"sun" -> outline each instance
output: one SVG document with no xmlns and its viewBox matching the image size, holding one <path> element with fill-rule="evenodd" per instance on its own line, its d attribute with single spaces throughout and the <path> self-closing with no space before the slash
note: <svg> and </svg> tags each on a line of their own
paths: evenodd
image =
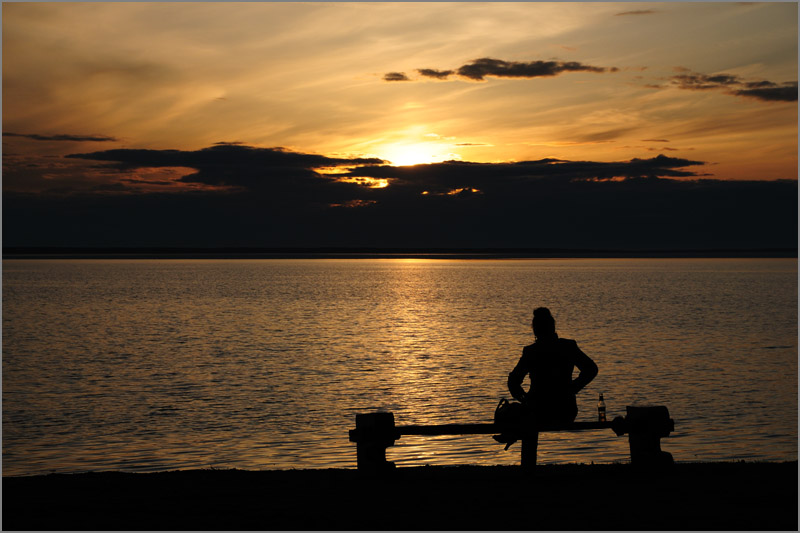
<svg viewBox="0 0 800 533">
<path fill-rule="evenodd" d="M 432 143 L 410 143 L 408 144 L 396 144 L 388 145 L 381 149 L 382 158 L 389 161 L 396 166 L 409 166 L 421 164 L 428 164 L 442 161 L 448 158 L 452 158 L 454 154 L 446 153 L 442 147 Z"/>
</svg>

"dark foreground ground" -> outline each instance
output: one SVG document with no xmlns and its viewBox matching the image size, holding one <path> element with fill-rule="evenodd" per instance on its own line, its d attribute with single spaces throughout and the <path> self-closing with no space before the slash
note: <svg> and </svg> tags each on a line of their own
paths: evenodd
<svg viewBox="0 0 800 533">
<path fill-rule="evenodd" d="M 202 470 L 141 474 L 110 472 L 3 478 L 3 529 L 8 530 L 504 530 L 798 530 L 798 463 L 726 463 L 678 464 L 665 471 L 647 473 L 628 465 L 540 465 L 532 476 L 515 467 L 400 467 L 389 476 L 367 477 L 354 470 L 302 470 L 278 471 Z"/>
</svg>

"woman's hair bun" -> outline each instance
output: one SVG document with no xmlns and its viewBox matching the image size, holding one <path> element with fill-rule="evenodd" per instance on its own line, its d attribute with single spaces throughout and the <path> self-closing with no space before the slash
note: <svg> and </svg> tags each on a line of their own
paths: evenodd
<svg viewBox="0 0 800 533">
<path fill-rule="evenodd" d="M 548 308 L 540 307 L 535 309 L 532 323 L 534 334 L 537 339 L 537 343 L 541 339 L 548 339 L 555 338 L 556 334 L 555 329 L 555 321 Z"/>
</svg>

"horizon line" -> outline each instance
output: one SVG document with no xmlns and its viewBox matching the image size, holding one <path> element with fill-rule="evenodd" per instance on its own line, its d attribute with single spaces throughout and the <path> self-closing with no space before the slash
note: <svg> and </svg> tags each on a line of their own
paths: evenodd
<svg viewBox="0 0 800 533">
<path fill-rule="evenodd" d="M 622 248 L 486 247 L 437 247 L 319 246 L 284 246 L 276 247 L 237 246 L 10 246 L 2 248 L 3 260 L 28 256 L 32 258 L 45 258 L 53 256 L 59 258 L 105 257 L 112 258 L 126 256 L 145 258 L 302 258 L 310 256 L 329 258 L 456 258 L 460 259 L 475 258 L 483 259 L 500 258 L 747 258 L 798 258 L 798 248 L 672 248 L 668 249 Z"/>
</svg>

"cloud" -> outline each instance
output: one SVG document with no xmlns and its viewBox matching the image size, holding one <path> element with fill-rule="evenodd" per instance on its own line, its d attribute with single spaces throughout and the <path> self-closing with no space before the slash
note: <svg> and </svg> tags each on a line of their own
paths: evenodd
<svg viewBox="0 0 800 533">
<path fill-rule="evenodd" d="M 122 194 L 97 190 L 91 194 L 63 195 L 4 194 L 3 246 L 37 245 L 142 246 L 222 246 L 291 247 L 318 246 L 523 248 L 660 249 L 794 248 L 797 242 L 797 181 L 760 181 L 738 182 L 654 177 L 650 174 L 685 170 L 686 160 L 661 157 L 610 163 L 545 160 L 498 165 L 457 163 L 381 169 L 396 176 L 388 188 L 375 189 L 327 180 L 288 180 L 295 188 L 287 186 L 229 193 L 196 191 L 179 194 Z M 619 173 L 637 177 L 613 179 Z"/>
<path fill-rule="evenodd" d="M 391 201 L 406 195 L 420 195 L 424 192 L 441 193 L 461 189 L 475 189 L 490 195 L 515 187 L 523 190 L 533 182 L 544 180 L 572 181 L 670 177 L 695 177 L 701 175 L 684 167 L 703 166 L 704 162 L 660 156 L 654 158 L 615 162 L 570 161 L 555 159 L 501 163 L 479 163 L 456 161 L 414 166 L 392 166 L 377 158 L 332 158 L 320 155 L 294 152 L 281 148 L 262 148 L 225 144 L 194 151 L 118 149 L 87 153 L 69 154 L 65 158 L 104 162 L 95 171 L 100 177 L 119 176 L 109 181 L 141 185 L 158 182 L 159 186 L 172 183 L 174 193 L 185 193 L 187 187 L 214 192 L 250 191 L 271 199 L 280 198 L 288 202 L 303 203 L 311 199 L 322 204 L 344 204 L 351 200 Z M 371 188 L 376 179 L 389 186 L 381 188 Z M 339 167 L 337 173 L 325 173 L 324 168 Z M 149 169 L 144 174 L 138 169 Z"/>
<path fill-rule="evenodd" d="M 365 207 L 378 203 L 374 200 L 366 200 L 357 199 L 346 201 L 340 204 L 330 204 L 330 207 L 335 208 L 341 207 L 348 208 L 354 208 Z"/>
<path fill-rule="evenodd" d="M 81 191 L 64 186 L 58 191 L 4 190 L 3 245 L 65 245 L 230 246 L 527 247 L 596 248 L 791 247 L 797 244 L 797 182 L 731 182 L 703 179 L 703 161 L 664 156 L 607 162 L 548 159 L 501 163 L 448 162 L 408 167 L 393 167 L 373 158 L 341 159 L 274 148 L 259 148 L 237 145 L 218 145 L 196 151 L 119 149 L 73 155 L 63 161 L 80 174 L 76 165 L 103 163 L 105 170 Z M 339 173 L 324 175 L 320 170 L 327 165 L 341 168 Z M 377 180 L 385 180 L 387 187 L 369 187 Z"/>
<path fill-rule="evenodd" d="M 787 83 L 782 86 L 778 86 L 754 88 L 747 88 L 734 91 L 734 95 L 755 98 L 764 101 L 781 101 L 790 102 L 798 100 L 798 86 L 796 81 L 791 83 Z"/>
<path fill-rule="evenodd" d="M 668 147 L 664 147 L 658 148 L 648 147 L 647 150 L 650 151 L 680 151 L 680 149 L 676 148 Z"/>
<path fill-rule="evenodd" d="M 421 76 L 443 80 L 453 75 L 475 81 L 484 81 L 487 77 L 504 78 L 524 78 L 551 77 L 566 72 L 592 72 L 597 73 L 616 72 L 620 69 L 613 67 L 597 67 L 583 64 L 578 62 L 546 61 L 539 60 L 527 62 L 506 61 L 498 59 L 485 57 L 474 60 L 455 69 L 441 70 L 429 68 L 416 69 Z M 411 81 L 404 73 L 398 72 L 391 72 L 384 75 L 384 81 Z"/>
<path fill-rule="evenodd" d="M 109 162 L 104 168 L 114 169 L 120 172 L 126 172 L 142 168 L 191 168 L 198 172 L 184 175 L 176 180 L 176 184 L 192 184 L 219 187 L 238 188 L 248 190 L 271 188 L 277 190 L 295 187 L 290 181 L 331 181 L 315 170 L 319 168 L 381 164 L 386 162 L 376 158 L 332 158 L 320 155 L 295 152 L 280 148 L 261 148 L 225 143 L 194 151 L 129 149 L 118 149 L 87 153 L 68 154 L 66 158 Z"/>
<path fill-rule="evenodd" d="M 236 165 L 272 167 L 316 168 L 330 166 L 382 164 L 386 162 L 377 158 L 332 158 L 321 155 L 296 152 L 280 147 L 266 148 L 251 147 L 237 143 L 218 143 L 214 146 L 194 151 L 133 149 L 117 149 L 86 153 L 69 154 L 64 157 L 73 158 L 117 162 L 120 168 L 154 167 L 165 166 L 187 166 L 199 168 L 230 165 Z"/>
<path fill-rule="evenodd" d="M 18 133 L 4 132 L 3 137 L 21 137 L 41 141 L 62 141 L 85 142 L 115 142 L 119 139 L 107 136 L 92 136 L 80 135 L 60 134 L 52 135 L 30 134 L 22 134 Z"/>
<path fill-rule="evenodd" d="M 731 85 L 738 85 L 741 83 L 736 76 L 724 74 L 714 75 L 713 76 L 701 74 L 680 74 L 674 76 L 670 79 L 673 84 L 679 88 L 693 90 L 702 90 L 724 88 Z"/>
<path fill-rule="evenodd" d="M 570 144 L 585 144 L 606 143 L 623 136 L 635 130 L 636 128 L 626 127 L 607 130 L 581 133 L 573 136 L 574 141 L 570 142 Z"/>
<path fill-rule="evenodd" d="M 709 90 L 722 90 L 728 94 L 738 96 L 748 97 L 764 101 L 775 101 L 792 102 L 798 100 L 798 82 L 785 82 L 781 84 L 766 80 L 746 81 L 737 76 L 723 73 L 711 75 L 692 72 L 682 67 L 676 67 L 675 70 L 682 72 L 690 72 L 674 75 L 669 79 L 671 86 L 681 89 L 702 91 Z"/>
<path fill-rule="evenodd" d="M 563 72 L 570 72 L 583 71 L 599 73 L 617 69 L 610 69 L 586 65 L 576 62 L 542 61 L 520 62 L 506 61 L 490 58 L 480 58 L 458 68 L 457 73 L 461 76 L 478 81 L 484 80 L 486 76 L 509 78 L 530 78 L 555 76 Z"/>
<path fill-rule="evenodd" d="M 452 70 L 447 70 L 425 69 L 417 69 L 418 73 L 423 76 L 428 77 L 439 79 L 445 79 L 455 72 Z"/>
<path fill-rule="evenodd" d="M 377 158 L 360 158 L 344 159 L 294 152 L 281 148 L 262 148 L 225 144 L 194 151 L 117 149 L 88 153 L 69 154 L 67 158 L 108 162 L 105 167 L 125 172 L 141 168 L 191 168 L 197 171 L 181 177 L 177 182 L 234 187 L 255 190 L 285 187 L 300 184 L 308 189 L 349 179 L 348 187 L 359 178 L 388 179 L 391 185 L 387 189 L 400 187 L 438 190 L 471 187 L 487 192 L 496 186 L 505 187 L 508 180 L 513 180 L 516 185 L 526 181 L 550 178 L 573 180 L 621 178 L 690 177 L 699 175 L 683 168 L 704 165 L 701 161 L 667 157 L 660 155 L 654 158 L 615 162 L 570 161 L 555 159 L 502 163 L 478 163 L 457 161 L 411 166 L 392 166 Z M 344 167 L 337 174 L 324 174 L 318 170 L 327 167 Z"/>
<path fill-rule="evenodd" d="M 365 177 L 388 180 L 390 184 L 386 191 L 401 190 L 407 194 L 420 194 L 424 192 L 439 194 L 458 189 L 476 189 L 491 197 L 495 195 L 505 196 L 511 190 L 522 193 L 533 188 L 539 188 L 544 181 L 564 184 L 580 181 L 595 181 L 669 177 L 695 177 L 701 175 L 684 167 L 701 166 L 704 162 L 669 157 L 660 155 L 654 158 L 615 162 L 570 161 L 551 159 L 505 163 L 479 163 L 456 161 L 406 167 L 379 165 L 357 167 L 342 176 L 347 178 Z"/>
<path fill-rule="evenodd" d="M 406 74 L 401 72 L 389 72 L 383 76 L 384 81 L 410 81 Z"/>
<path fill-rule="evenodd" d="M 652 10 L 635 10 L 633 11 L 628 11 L 615 14 L 615 16 L 640 15 L 648 15 L 658 13 L 658 11 Z"/>
</svg>

